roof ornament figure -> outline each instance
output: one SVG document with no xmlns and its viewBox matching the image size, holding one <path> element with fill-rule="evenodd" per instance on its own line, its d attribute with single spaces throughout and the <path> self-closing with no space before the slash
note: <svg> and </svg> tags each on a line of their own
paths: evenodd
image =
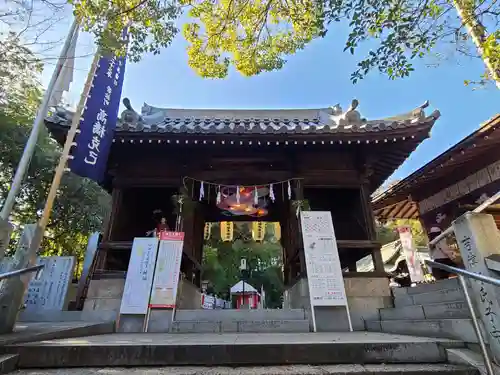
<svg viewBox="0 0 500 375">
<path fill-rule="evenodd" d="M 123 101 L 122 101 L 126 109 L 121 113 L 120 119 L 122 123 L 122 124 L 126 124 L 130 127 L 133 128 L 137 128 L 138 124 L 141 120 L 141 116 L 134 110 L 128 98 L 124 98 Z"/>
<path fill-rule="evenodd" d="M 362 118 L 357 108 L 360 102 L 356 99 L 353 99 L 348 109 L 344 112 L 339 104 L 334 105 L 336 106 L 331 107 L 331 111 L 330 120 L 340 127 L 357 125 L 361 125 L 365 123 L 366 119 Z"/>
</svg>

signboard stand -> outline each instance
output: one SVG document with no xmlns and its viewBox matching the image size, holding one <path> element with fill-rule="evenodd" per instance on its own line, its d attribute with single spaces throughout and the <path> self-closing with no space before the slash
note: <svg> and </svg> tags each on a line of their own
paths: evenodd
<svg viewBox="0 0 500 375">
<path fill-rule="evenodd" d="M 145 237 L 143 238 L 134 238 L 129 265 L 126 278 L 123 295 L 120 308 L 120 315 L 119 319 L 121 320 L 121 315 L 134 315 L 145 316 L 148 312 L 148 302 L 153 281 L 153 274 L 158 251 L 158 238 L 154 237 Z M 130 328 L 126 327 L 125 331 L 134 331 L 139 328 Z M 135 318 L 133 322 L 128 323 L 135 325 L 139 322 Z M 142 320 L 144 327 L 144 317 Z"/>
<path fill-rule="evenodd" d="M 180 271 L 182 256 L 184 236 L 184 232 L 161 232 L 159 246 L 155 263 L 153 280 L 150 291 L 150 296 L 145 320 L 143 328 L 143 332 L 148 332 L 151 310 L 172 310 L 171 321 L 173 322 L 175 316 L 178 291 L 179 287 Z"/>
<path fill-rule="evenodd" d="M 303 240 L 304 249 L 313 327 L 314 332 L 318 332 L 318 318 L 316 315 L 319 310 L 326 309 L 331 310 L 339 307 L 344 308 L 347 315 L 348 330 L 353 331 L 351 318 L 346 294 L 333 224 L 330 211 L 301 211 L 300 216 L 300 222 Z M 325 323 L 323 318 L 320 323 Z M 331 320 L 331 314 L 328 319 Z"/>
</svg>

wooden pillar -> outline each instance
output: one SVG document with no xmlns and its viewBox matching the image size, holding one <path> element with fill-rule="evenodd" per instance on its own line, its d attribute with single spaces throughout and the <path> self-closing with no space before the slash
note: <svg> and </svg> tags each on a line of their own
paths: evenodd
<svg viewBox="0 0 500 375">
<path fill-rule="evenodd" d="M 354 262 L 350 262 L 347 267 L 348 267 L 349 272 L 357 272 L 357 268 L 356 261 L 352 261 Z"/>
<path fill-rule="evenodd" d="M 123 201 L 123 193 L 121 188 L 114 187 L 112 192 L 111 205 L 111 209 L 109 213 L 108 217 L 104 226 L 103 235 L 102 241 L 104 242 L 112 240 L 115 228 L 118 221 L 117 221 Z"/>
<path fill-rule="evenodd" d="M 204 233 L 205 219 L 203 213 L 203 207 L 198 204 L 194 213 L 193 234 L 193 257 L 201 266 L 202 262 L 204 242 Z M 201 270 L 194 267 L 193 271 L 195 275 L 195 278 L 194 282 L 196 286 L 201 287 Z"/>
<path fill-rule="evenodd" d="M 377 237 L 375 223 L 375 218 L 371 204 L 371 199 L 369 189 L 369 182 L 368 178 L 372 172 L 371 168 L 365 166 L 365 170 L 363 174 L 363 182 L 360 188 L 360 197 L 362 210 L 364 219 L 365 229 L 367 239 L 372 241 L 376 241 Z M 372 259 L 374 267 L 374 272 L 379 273 L 385 273 L 385 269 L 380 246 L 372 248 Z"/>
<path fill-rule="evenodd" d="M 295 248 L 299 250 L 300 272 L 302 278 L 307 276 L 306 266 L 305 253 L 303 247 L 301 230 L 299 222 L 300 218 L 297 216 L 295 207 L 290 206 L 290 213 L 294 227 L 293 229 Z M 295 196 L 295 200 L 300 201 L 304 200 L 303 184 L 301 180 L 297 180 L 294 189 Z"/>
<path fill-rule="evenodd" d="M 363 181 L 365 182 L 361 185 L 360 194 L 361 205 L 364 219 L 365 229 L 368 239 L 373 241 L 376 240 L 376 234 L 375 219 L 373 211 L 371 204 L 371 199 L 368 186 L 368 181 Z"/>
</svg>

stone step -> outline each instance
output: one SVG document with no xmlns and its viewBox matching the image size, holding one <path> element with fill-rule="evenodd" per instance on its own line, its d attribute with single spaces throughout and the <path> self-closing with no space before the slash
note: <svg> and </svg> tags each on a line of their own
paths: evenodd
<svg viewBox="0 0 500 375">
<path fill-rule="evenodd" d="M 16 354 L 6 354 L 4 355 L 0 355 L 0 374 L 6 374 L 15 370 L 17 367 L 19 356 Z"/>
<path fill-rule="evenodd" d="M 423 284 L 416 285 L 415 287 L 410 287 L 392 288 L 394 296 L 405 295 L 411 295 L 425 293 L 433 292 L 438 290 L 459 288 L 460 285 L 457 277 L 452 279 L 447 279 L 438 281 L 433 283 Z"/>
<path fill-rule="evenodd" d="M 449 364 L 461 365 L 478 369 L 481 374 L 487 375 L 487 371 L 482 354 L 466 348 L 450 348 L 446 350 Z M 500 374 L 500 366 L 496 365 L 492 359 L 492 366 L 495 374 Z"/>
<path fill-rule="evenodd" d="M 458 288 L 449 289 L 445 289 L 424 293 L 415 294 L 411 295 L 408 294 L 398 295 L 394 297 L 394 303 L 396 307 L 401 307 L 413 305 L 421 305 L 438 303 L 445 302 L 451 302 L 466 301 L 462 290 L 459 286 Z"/>
<path fill-rule="evenodd" d="M 379 309 L 380 320 L 412 320 L 435 319 L 460 318 L 470 318 L 470 314 L 466 302 L 460 301 L 456 301 L 454 302 L 449 302 L 421 305 L 414 305 L 392 308 L 385 308 Z"/>
<path fill-rule="evenodd" d="M 434 375 L 438 374 L 461 375 L 481 375 L 475 368 L 461 365 L 435 364 L 397 364 L 351 365 L 334 365 L 312 366 L 306 365 L 251 367 L 238 367 L 234 368 L 222 367 L 165 367 L 147 368 L 141 367 L 137 368 L 113 368 L 113 375 L 195 375 L 206 374 L 229 375 L 335 375 L 343 374 L 356 375 Z M 104 370 L 95 368 L 87 368 L 85 369 L 66 369 L 64 374 L 69 375 L 101 375 Z M 42 372 L 39 370 L 21 370 L 16 373 L 19 375 L 61 375 L 61 369 L 49 369 Z"/>
<path fill-rule="evenodd" d="M 266 309 L 244 310 L 231 309 L 213 310 L 199 310 L 176 310 L 175 320 L 184 321 L 210 321 L 214 322 L 225 321 L 240 321 L 247 320 L 251 321 L 260 320 L 301 320 L 306 319 L 306 315 L 304 309 Z"/>
<path fill-rule="evenodd" d="M 114 334 L 27 343 L 7 346 L 1 348 L 5 354 L 19 354 L 19 368 L 113 367 L 156 366 L 262 366 L 301 365 L 351 364 L 442 363 L 446 362 L 446 348 L 457 347 L 464 347 L 464 343 L 459 341 L 435 338 L 428 338 L 369 332 L 347 332 L 343 333 L 251 334 Z"/>
<path fill-rule="evenodd" d="M 239 332 L 244 333 L 287 333 L 310 332 L 310 324 L 308 320 L 264 320 L 242 321 L 179 321 L 177 320 L 173 322 L 170 331 L 172 333 L 235 333 Z"/>
<path fill-rule="evenodd" d="M 111 322 L 116 320 L 118 315 L 116 311 L 110 310 L 95 310 L 91 311 L 35 311 L 37 312 L 29 311 L 21 311 L 18 317 L 18 322 Z"/>
<path fill-rule="evenodd" d="M 478 343 L 471 319 L 438 319 L 436 320 L 393 320 L 371 321 L 364 322 L 368 331 L 400 334 L 413 335 L 427 337 L 435 337 L 459 340 L 470 343 Z"/>
<path fill-rule="evenodd" d="M 0 346 L 5 345 L 34 341 L 71 338 L 92 335 L 107 334 L 115 332 L 115 322 L 100 322 L 96 323 L 88 322 L 45 322 L 43 323 L 17 323 L 13 333 L 0 335 Z"/>
</svg>

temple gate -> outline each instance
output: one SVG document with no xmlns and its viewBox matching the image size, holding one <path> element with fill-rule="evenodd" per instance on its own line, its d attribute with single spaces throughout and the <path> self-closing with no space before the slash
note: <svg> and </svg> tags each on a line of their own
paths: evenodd
<svg viewBox="0 0 500 375">
<path fill-rule="evenodd" d="M 201 264 L 205 223 L 223 221 L 266 221 L 279 222 L 281 227 L 286 293 L 285 309 L 310 309 L 307 287 L 307 272 L 298 214 L 299 210 L 326 211 L 331 213 L 354 329 L 362 329 L 364 318 L 390 303 L 390 294 L 376 235 L 374 218 L 370 203 L 370 196 L 428 135 L 439 115 L 437 111 L 428 116 L 424 113 L 427 103 L 407 114 L 368 122 L 357 110 L 358 103 L 355 99 L 346 112 L 338 105 L 330 108 L 298 110 L 206 110 L 164 109 L 144 105 L 140 115 L 133 110 L 128 100 L 115 134 L 103 187 L 112 194 L 112 211 L 105 227 L 88 286 L 80 297 L 80 308 L 87 310 L 117 310 L 120 304 L 133 238 L 146 236 L 158 223 L 153 216 L 166 218 L 162 225 L 185 232 L 181 269 L 183 276 L 178 304 L 180 309 L 201 309 Z M 232 215 L 230 219 L 224 214 L 230 208 L 221 208 L 220 188 L 264 188 L 268 191 L 262 197 L 266 202 L 261 215 L 257 203 L 251 215 Z M 46 122 L 52 134 L 60 143 L 64 140 L 71 114 L 61 109 Z M 367 273 L 356 272 L 356 261 L 370 254 L 373 260 L 375 271 Z M 335 321 L 321 323 L 321 330 L 336 330 Z M 274 200 L 269 198 L 269 190 L 272 184 Z M 226 196 L 236 192 L 227 191 Z"/>
</svg>

